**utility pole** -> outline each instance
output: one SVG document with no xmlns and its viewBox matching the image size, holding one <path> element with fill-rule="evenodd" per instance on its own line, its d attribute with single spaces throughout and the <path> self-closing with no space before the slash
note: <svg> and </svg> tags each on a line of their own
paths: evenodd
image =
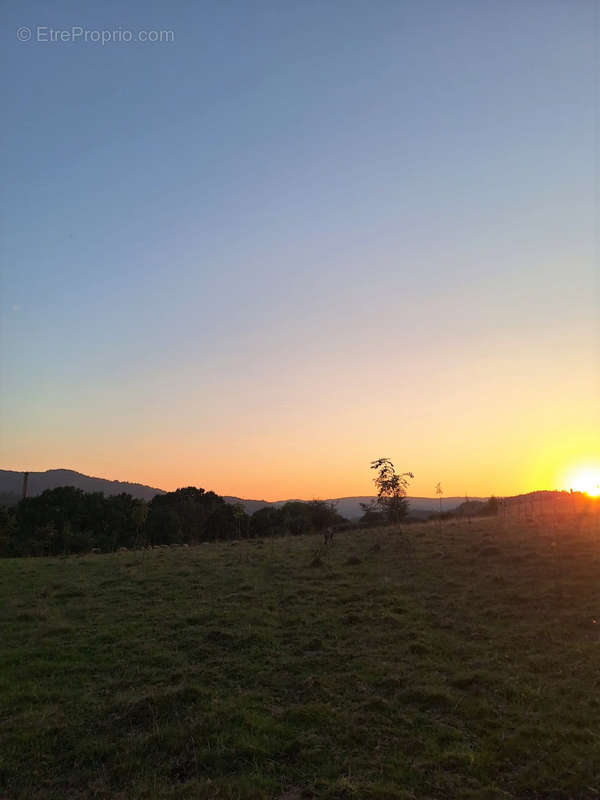
<svg viewBox="0 0 600 800">
<path fill-rule="evenodd" d="M 25 471 L 23 474 L 23 499 L 26 499 L 27 495 L 28 487 L 29 472 Z"/>
</svg>

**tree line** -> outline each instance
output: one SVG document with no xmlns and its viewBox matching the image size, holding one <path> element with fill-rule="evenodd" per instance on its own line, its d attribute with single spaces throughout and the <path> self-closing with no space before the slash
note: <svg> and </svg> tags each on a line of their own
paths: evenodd
<svg viewBox="0 0 600 800">
<path fill-rule="evenodd" d="M 0 556 L 52 556 L 91 552 L 111 552 L 119 549 L 178 544 L 192 544 L 223 540 L 318 533 L 327 530 L 331 539 L 332 530 L 339 526 L 350 527 L 350 523 L 338 513 L 333 503 L 316 499 L 308 502 L 288 501 L 280 507 L 268 506 L 248 515 L 241 503 L 231 505 L 214 492 L 191 486 L 155 496 L 148 503 L 125 493 L 106 497 L 102 492 L 87 493 L 80 489 L 67 486 L 44 491 L 40 496 L 24 499 L 15 505 L 0 505 Z M 378 458 L 369 465 L 375 472 L 374 481 L 378 496 L 370 503 L 362 505 L 363 514 L 357 525 L 361 527 L 372 527 L 397 523 L 406 517 L 408 510 L 406 495 L 412 472 L 398 473 L 389 458 Z"/>
<path fill-rule="evenodd" d="M 266 507 L 248 516 L 241 504 L 230 505 L 216 493 L 192 486 L 156 496 L 148 503 L 125 493 L 108 497 L 101 493 L 88 493 L 73 487 L 60 487 L 45 491 L 38 496 L 24 499 L 14 506 L 0 506 L 0 557 L 67 555 L 94 551 L 111 552 L 119 549 L 176 544 L 192 544 L 221 540 L 315 533 L 347 522 L 329 502 L 321 500 L 307 502 L 291 501 L 278 508 Z"/>
</svg>

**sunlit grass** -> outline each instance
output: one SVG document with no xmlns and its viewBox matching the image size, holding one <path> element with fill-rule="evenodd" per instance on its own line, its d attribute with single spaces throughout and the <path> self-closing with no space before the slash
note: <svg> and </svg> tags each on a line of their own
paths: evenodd
<svg viewBox="0 0 600 800">
<path fill-rule="evenodd" d="M 0 560 L 0 798 L 419 798 L 596 797 L 600 791 L 600 538 L 597 516 L 536 523 L 487 520 L 347 533 L 315 559 L 319 539 L 303 537 L 66 559 Z"/>
</svg>

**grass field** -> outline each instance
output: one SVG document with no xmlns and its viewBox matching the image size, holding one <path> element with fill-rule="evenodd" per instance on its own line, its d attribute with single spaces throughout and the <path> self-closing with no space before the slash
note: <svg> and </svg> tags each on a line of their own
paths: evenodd
<svg viewBox="0 0 600 800">
<path fill-rule="evenodd" d="M 600 798 L 600 528 L 598 517 L 542 523 L 489 520 L 345 533 L 318 558 L 319 538 L 301 537 L 58 559 L 0 560 L 0 798 L 277 798 L 288 800 L 304 798 Z"/>
</svg>

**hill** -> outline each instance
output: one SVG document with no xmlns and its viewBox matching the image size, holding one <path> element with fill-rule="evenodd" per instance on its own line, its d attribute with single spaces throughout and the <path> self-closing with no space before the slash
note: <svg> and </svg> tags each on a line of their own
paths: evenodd
<svg viewBox="0 0 600 800">
<path fill-rule="evenodd" d="M 54 469 L 41 472 L 30 472 L 28 482 L 28 496 L 36 496 L 48 489 L 52 489 L 64 486 L 71 486 L 81 489 L 86 492 L 101 492 L 108 496 L 126 493 L 138 499 L 149 501 L 157 494 L 164 494 L 163 490 L 137 483 L 124 482 L 88 476 L 72 470 L 64 469 Z M 23 472 L 8 470 L 0 470 L 0 496 L 11 495 L 16 502 L 22 497 L 23 485 Z"/>
<path fill-rule="evenodd" d="M 598 632 L 595 618 L 600 607 L 598 519 L 589 518 L 558 525 L 507 524 L 500 519 L 348 532 L 316 555 L 314 537 L 303 536 L 79 557 L 0 560 L 0 709 L 0 797 L 53 800 L 129 798 L 231 800 L 470 798 L 598 798 Z"/>
<path fill-rule="evenodd" d="M 165 490 L 141 484 L 88 476 L 73 470 L 63 469 L 54 469 L 43 472 L 29 472 L 28 496 L 37 496 L 46 490 L 66 486 L 72 486 L 87 492 L 102 492 L 108 496 L 124 493 L 130 494 L 135 498 L 149 501 L 157 494 L 164 494 Z M 0 503 L 15 503 L 22 497 L 23 481 L 23 472 L 8 470 L 0 470 Z M 327 501 L 334 503 L 339 513 L 348 520 L 357 520 L 362 514 L 361 503 L 370 503 L 375 496 L 355 496 L 353 497 L 332 498 Z M 271 501 L 248 499 L 231 496 L 223 496 L 227 503 L 242 505 L 247 514 L 252 514 L 256 511 L 269 506 L 279 508 L 290 500 Z M 407 497 L 410 513 L 420 516 L 439 511 L 439 498 Z M 442 497 L 442 511 L 450 511 L 456 509 L 465 499 L 461 497 Z M 472 498 L 477 501 L 488 498 Z"/>
<path fill-rule="evenodd" d="M 362 514 L 361 503 L 369 503 L 375 498 L 372 496 L 363 496 L 361 497 L 347 497 L 334 500 L 339 513 L 348 519 L 358 519 Z M 408 496 L 407 499 L 409 506 L 409 514 L 416 512 L 421 512 L 434 513 L 440 510 L 440 503 L 438 498 L 434 498 L 416 497 Z M 465 497 L 442 497 L 442 511 L 450 511 L 456 509 L 460 504 L 464 502 Z"/>
<path fill-rule="evenodd" d="M 354 497 L 330 498 L 327 502 L 334 503 L 339 514 L 349 520 L 357 520 L 362 516 L 363 510 L 360 503 L 368 504 L 374 500 L 375 496 L 356 496 Z M 418 516 L 431 514 L 439 511 L 440 506 L 438 498 L 411 497 L 407 497 L 409 505 L 409 513 Z M 247 513 L 251 514 L 255 511 L 268 506 L 278 508 L 290 501 L 277 501 L 273 502 L 250 500 L 232 497 L 225 497 L 226 502 L 241 503 L 244 507 Z M 442 511 L 451 511 L 459 507 L 464 501 L 464 497 L 444 497 L 442 501 Z M 475 499 L 483 502 L 484 498 L 475 498 Z"/>
</svg>

